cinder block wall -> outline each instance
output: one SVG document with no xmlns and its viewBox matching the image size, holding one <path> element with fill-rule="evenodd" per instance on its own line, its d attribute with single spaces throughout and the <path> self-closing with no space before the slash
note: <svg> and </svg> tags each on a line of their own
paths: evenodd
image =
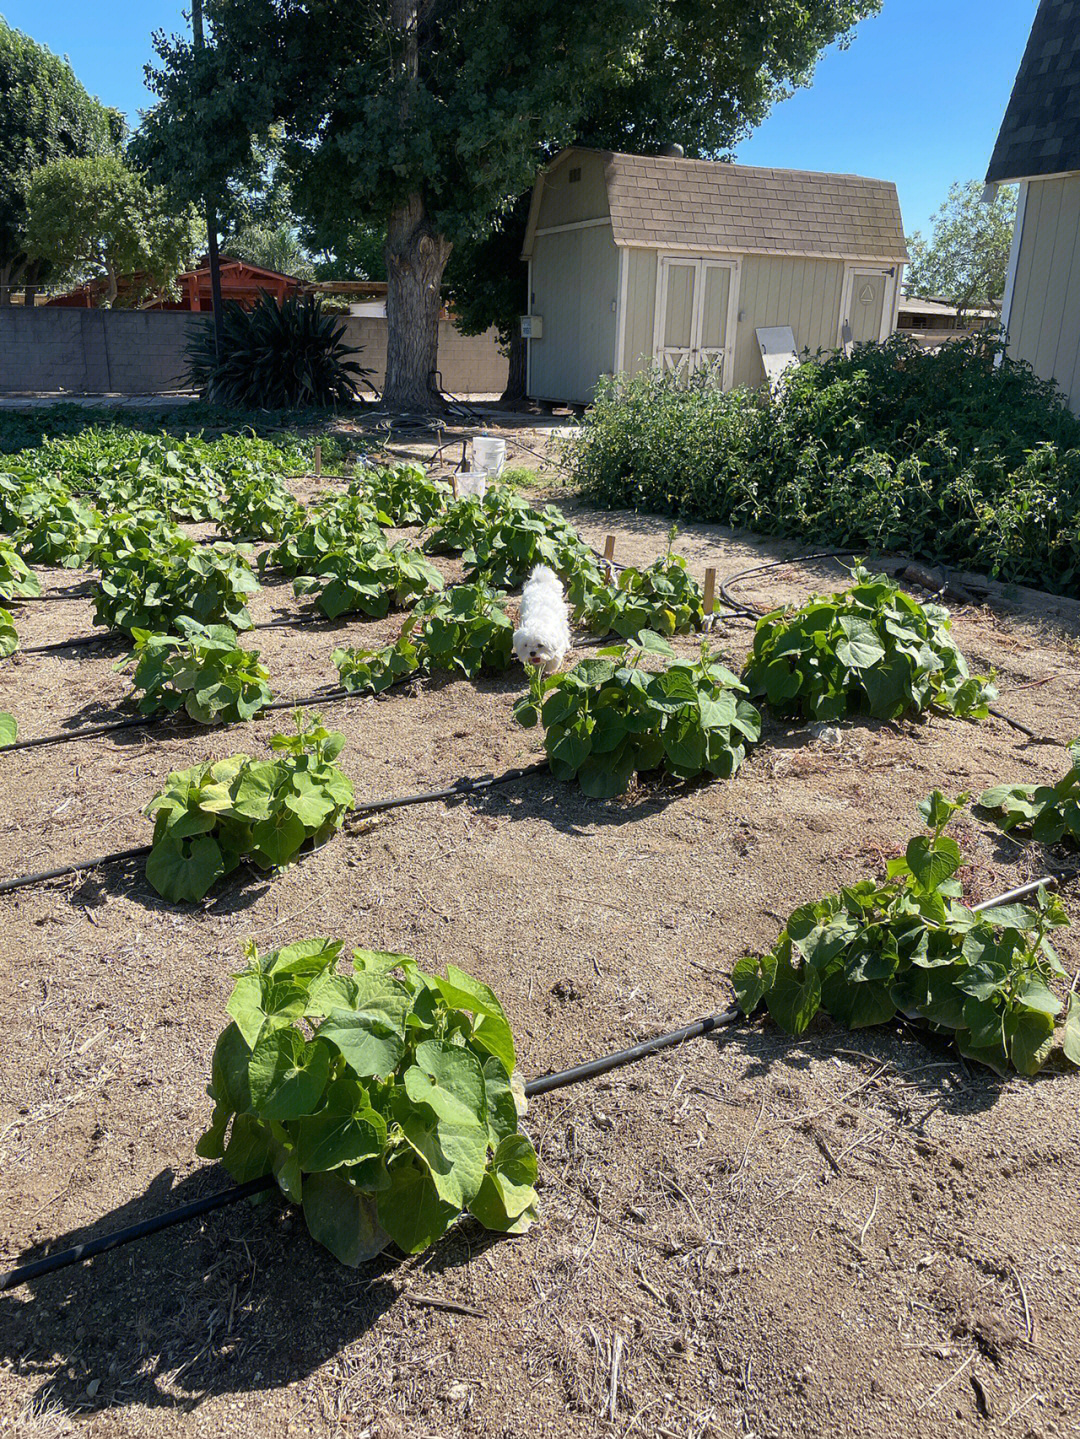
<svg viewBox="0 0 1080 1439">
<path fill-rule="evenodd" d="M 184 389 L 184 353 L 189 333 L 197 326 L 210 324 L 209 316 L 180 312 L 0 306 L 0 392 L 155 394 Z M 507 360 L 498 351 L 493 331 L 473 338 L 461 335 L 449 321 L 440 323 L 439 363 L 445 387 L 454 394 L 502 393 L 507 379 Z M 371 382 L 380 390 L 385 379 L 386 323 L 382 317 L 344 317 L 346 340 L 357 349 L 358 362 L 372 371 Z"/>
</svg>

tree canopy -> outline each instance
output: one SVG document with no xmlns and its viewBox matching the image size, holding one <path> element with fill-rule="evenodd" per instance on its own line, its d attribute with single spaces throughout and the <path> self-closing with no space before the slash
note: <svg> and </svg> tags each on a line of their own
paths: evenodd
<svg viewBox="0 0 1080 1439">
<path fill-rule="evenodd" d="M 931 218 L 932 234 L 928 241 L 918 230 L 907 240 L 910 257 L 905 283 L 909 293 L 927 297 L 941 298 L 956 306 L 961 315 L 968 311 L 1000 304 L 1003 295 L 1016 212 L 1016 187 L 1001 186 L 991 203 L 982 201 L 983 186 L 977 181 L 953 184 L 944 203 Z"/>
<path fill-rule="evenodd" d="M 44 261 L 29 259 L 25 242 L 27 196 L 33 174 L 43 165 L 61 158 L 116 153 L 123 137 L 123 118 L 90 96 L 77 79 L 68 63 L 0 19 L 0 300 L 10 286 L 39 283 L 45 276 Z"/>
<path fill-rule="evenodd" d="M 439 287 L 453 244 L 483 239 L 531 184 L 544 159 L 574 140 L 612 142 L 640 151 L 675 140 L 695 154 L 719 154 L 760 122 L 776 100 L 808 80 L 820 50 L 878 7 L 881 0 L 589 0 L 358 0 L 207 0 L 208 44 L 200 53 L 185 38 L 156 37 L 161 66 L 149 76 L 160 102 L 145 120 L 140 149 L 186 198 L 221 190 L 252 163 L 252 142 L 281 124 L 297 209 L 316 229 L 370 223 L 386 228 L 389 290 L 387 400 L 404 406 L 432 399 Z"/>
</svg>

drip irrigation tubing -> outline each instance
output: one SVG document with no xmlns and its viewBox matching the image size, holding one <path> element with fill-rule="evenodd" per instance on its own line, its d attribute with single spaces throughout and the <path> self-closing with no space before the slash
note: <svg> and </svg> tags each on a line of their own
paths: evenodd
<svg viewBox="0 0 1080 1439">
<path fill-rule="evenodd" d="M 274 1188 L 277 1182 L 272 1174 L 232 1186 L 130 1226 L 0 1273 L 0 1293 L 109 1251 Z M 734 1027 L 744 1016 L 737 1006 L 698 1019 L 687 1025 L 640 1042 L 639 1044 L 586 1061 L 569 1069 L 537 1077 L 525 1086 L 525 1095 L 532 1098 L 594 1078 L 714 1031 Z M 1053 887 L 1056 881 L 1048 877 L 1025 884 L 973 907 L 977 911 L 991 909 L 1024 897 L 1042 886 Z"/>
<path fill-rule="evenodd" d="M 20 655 L 30 655 L 50 653 L 97 644 L 113 643 L 120 641 L 130 645 L 130 636 L 126 631 L 113 629 L 97 634 L 78 636 L 37 646 L 21 647 L 12 653 Z M 323 614 L 316 613 L 308 615 L 289 616 L 253 624 L 246 629 L 238 631 L 240 635 L 263 630 L 319 623 L 332 623 Z"/>
<path fill-rule="evenodd" d="M 548 763 L 546 759 L 529 766 L 511 768 L 499 775 L 485 775 L 475 778 L 465 777 L 446 787 L 429 791 L 362 801 L 354 805 L 347 813 L 344 824 L 354 817 L 414 805 L 466 797 L 483 792 L 493 787 L 532 776 L 548 769 Z M 0 881 L 0 895 L 26 887 L 132 859 L 148 856 L 152 848 L 151 843 L 108 853 L 94 858 L 39 872 L 12 877 Z"/>
</svg>

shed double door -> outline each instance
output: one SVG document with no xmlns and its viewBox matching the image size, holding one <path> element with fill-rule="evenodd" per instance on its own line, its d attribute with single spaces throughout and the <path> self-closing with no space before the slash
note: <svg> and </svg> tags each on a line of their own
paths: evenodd
<svg viewBox="0 0 1080 1439">
<path fill-rule="evenodd" d="M 664 256 L 659 261 L 657 314 L 654 342 L 654 354 L 662 370 L 685 380 L 698 371 L 707 368 L 714 370 L 724 388 L 730 386 L 734 353 L 734 327 L 733 307 L 736 293 L 737 262 L 694 257 Z"/>
</svg>

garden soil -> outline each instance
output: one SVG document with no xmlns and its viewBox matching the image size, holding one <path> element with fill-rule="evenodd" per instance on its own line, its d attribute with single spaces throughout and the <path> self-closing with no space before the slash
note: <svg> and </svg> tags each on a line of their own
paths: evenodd
<svg viewBox="0 0 1080 1439">
<path fill-rule="evenodd" d="M 901 1026 L 846 1032 L 821 1019 L 796 1041 L 760 1018 L 532 1103 L 527 1123 L 541 1157 L 540 1221 L 526 1237 L 497 1239 L 465 1220 L 428 1253 L 345 1269 L 308 1238 L 301 1216 L 282 1202 L 243 1203 L 0 1296 L 0 1434 L 120 1439 L 213 1436 L 415 1439 L 677 1436 L 1048 1439 L 1080 1434 L 1080 1074 L 1002 1081 Z M 914 805 L 927 793 L 1058 778 L 1066 757 L 994 719 L 974 724 L 935 719 L 924 725 L 853 721 L 822 737 L 773 722 L 735 780 L 683 786 L 648 781 L 617 801 L 591 801 L 543 774 L 452 805 L 431 804 L 366 818 L 273 880 L 242 872 L 198 907 L 167 904 L 146 885 L 139 864 L 109 868 L 0 897 L 5 959 L 0 971 L 0 1257 L 81 1241 L 219 1189 L 228 1178 L 193 1152 L 209 1118 L 209 1060 L 247 939 L 266 949 L 317 933 L 412 954 L 426 968 L 456 963 L 494 987 L 510 1015 L 526 1077 L 565 1067 L 728 1006 L 732 962 L 769 946 L 793 906 L 882 869 L 918 825 Z M 0 876 L 44 869 L 149 840 L 143 808 L 172 770 L 242 749 L 260 755 L 287 713 L 217 733 L 179 724 L 1 756 Z M 499 680 L 425 680 L 386 697 L 325 704 L 323 717 L 348 737 L 342 761 L 361 799 L 417 790 L 535 760 L 539 740 L 510 717 L 524 678 L 517 669 Z M 999 592 L 955 611 L 955 634 L 974 666 L 998 670 L 1002 711 L 1057 742 L 1080 730 L 1078 624 L 1068 606 Z M 13 657 L 0 668 L 0 708 L 15 712 L 24 737 L 116 716 L 129 684 L 112 647 Z M 334 686 L 333 646 L 390 640 L 399 619 L 264 630 L 253 635 L 280 697 Z M 974 902 L 1076 857 L 1024 850 L 969 813 L 954 828 L 971 858 L 961 877 Z M 87 574 L 49 570 L 45 587 L 66 597 L 20 605 L 17 623 L 25 646 L 91 631 Z M 721 578 L 792 551 L 692 525 L 677 542 L 696 573 L 715 565 Z M 648 562 L 666 546 L 663 522 L 567 505 L 594 544 L 615 533 L 618 560 Z M 837 564 L 792 564 L 741 584 L 740 597 L 764 608 L 843 582 Z M 713 640 L 736 667 L 746 653 L 752 626 L 720 621 Z M 254 597 L 256 620 L 303 611 L 280 582 Z M 1066 934 L 1060 950 L 1071 975 L 1080 965 L 1080 938 Z"/>
</svg>

